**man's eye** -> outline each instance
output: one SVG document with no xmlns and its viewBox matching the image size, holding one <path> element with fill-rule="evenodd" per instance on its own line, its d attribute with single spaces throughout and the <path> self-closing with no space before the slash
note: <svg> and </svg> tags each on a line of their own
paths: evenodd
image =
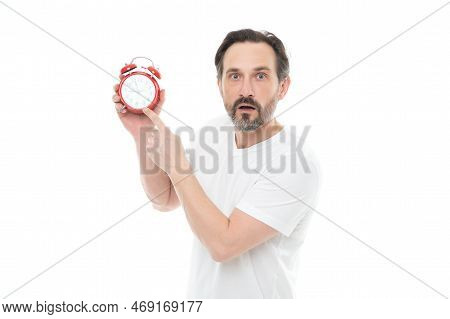
<svg viewBox="0 0 450 319">
<path fill-rule="evenodd" d="M 231 73 L 231 77 L 233 80 L 237 80 L 239 77 L 239 75 L 237 73 L 233 73 L 232 75 Z"/>
<path fill-rule="evenodd" d="M 262 80 L 262 79 L 266 78 L 266 74 L 264 73 L 258 73 L 257 76 L 257 78 Z"/>
</svg>

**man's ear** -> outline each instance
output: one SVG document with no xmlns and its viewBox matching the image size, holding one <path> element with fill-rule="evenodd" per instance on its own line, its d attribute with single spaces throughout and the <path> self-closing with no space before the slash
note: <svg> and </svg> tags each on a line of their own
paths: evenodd
<svg viewBox="0 0 450 319">
<path fill-rule="evenodd" d="M 290 85 L 291 81 L 289 76 L 286 77 L 286 78 L 282 80 L 279 84 L 278 98 L 279 100 L 283 99 L 285 95 L 286 95 Z"/>
</svg>

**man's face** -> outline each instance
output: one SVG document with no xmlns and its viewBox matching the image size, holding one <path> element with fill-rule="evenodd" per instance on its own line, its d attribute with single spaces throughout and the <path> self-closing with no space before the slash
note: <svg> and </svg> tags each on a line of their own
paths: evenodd
<svg viewBox="0 0 450 319">
<path fill-rule="evenodd" d="M 231 45 L 225 53 L 223 61 L 223 73 L 221 79 L 218 80 L 219 89 L 223 99 L 226 110 L 237 129 L 243 131 L 253 131 L 271 120 L 274 111 L 279 100 L 283 98 L 287 91 L 290 81 L 289 77 L 281 81 L 278 80 L 276 70 L 276 55 L 272 48 L 267 44 L 263 42 L 258 43 L 248 42 L 241 42 Z"/>
</svg>

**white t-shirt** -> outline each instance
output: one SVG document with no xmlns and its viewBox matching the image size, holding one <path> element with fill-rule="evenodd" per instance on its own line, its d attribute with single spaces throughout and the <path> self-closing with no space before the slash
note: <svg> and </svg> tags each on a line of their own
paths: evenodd
<svg viewBox="0 0 450 319">
<path fill-rule="evenodd" d="M 235 207 L 275 229 L 279 231 L 278 235 L 241 255 L 226 262 L 216 262 L 194 234 L 187 298 L 294 298 L 299 257 L 299 249 L 304 240 L 307 227 L 313 212 L 310 207 L 315 207 L 320 186 L 320 170 L 317 161 L 308 147 L 306 138 L 302 147 L 298 145 L 304 127 L 287 127 L 268 139 L 248 148 L 238 149 L 235 143 L 234 127 L 230 119 L 226 115 L 211 121 L 195 136 L 190 153 L 192 166 L 196 170 L 195 175 L 208 197 L 228 218 Z"/>
</svg>

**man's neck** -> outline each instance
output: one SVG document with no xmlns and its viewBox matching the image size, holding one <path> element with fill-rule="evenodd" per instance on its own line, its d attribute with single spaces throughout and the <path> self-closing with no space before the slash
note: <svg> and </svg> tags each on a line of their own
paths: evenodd
<svg viewBox="0 0 450 319">
<path fill-rule="evenodd" d="M 236 147 L 239 149 L 246 148 L 250 147 L 267 139 L 268 139 L 283 129 L 283 126 L 273 118 L 270 122 L 254 131 L 246 132 L 235 130 L 235 137 Z"/>
</svg>

